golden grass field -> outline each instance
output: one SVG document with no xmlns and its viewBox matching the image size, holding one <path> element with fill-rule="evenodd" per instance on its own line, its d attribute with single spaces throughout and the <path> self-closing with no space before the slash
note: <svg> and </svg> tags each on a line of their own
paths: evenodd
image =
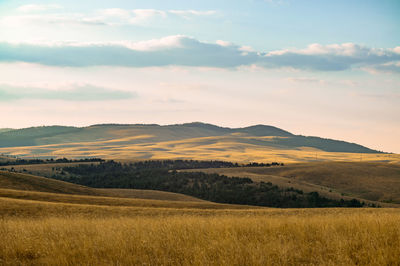
<svg viewBox="0 0 400 266">
<path fill-rule="evenodd" d="M 14 212 L 0 218 L 0 264 L 5 265 L 300 265 L 399 265 L 400 249 L 400 211 L 396 209 L 315 209 L 299 210 L 261 209 L 213 209 L 191 208 L 129 207 L 104 206 L 40 202 L 0 198 L 0 208 L 12 208 Z M 13 208 L 14 204 L 21 204 L 20 208 Z"/>
<path fill-rule="evenodd" d="M 0 172 L 0 265 L 300 265 L 399 265 L 400 249 L 400 210 L 396 208 L 363 209 L 279 209 L 223 204 L 192 200 L 184 196 L 178 200 L 167 200 L 154 191 L 153 199 L 127 198 L 117 190 L 115 196 L 82 195 L 90 190 L 90 188 L 53 180 L 45 186 L 43 182 L 49 179 L 18 173 Z M 70 194 L 34 191 L 43 189 L 56 191 L 63 188 Z M 146 191 L 148 197 L 153 191 Z M 12 183 L 14 189 L 9 189 Z"/>
<path fill-rule="evenodd" d="M 313 148 L 306 147 L 295 149 L 282 149 L 272 146 L 257 145 L 257 141 L 267 141 L 277 137 L 262 137 L 241 135 L 237 135 L 218 136 L 191 138 L 181 140 L 163 141 L 145 141 L 152 136 L 146 135 L 141 135 L 130 137 L 117 138 L 110 140 L 87 141 L 77 142 L 19 147 L 12 147 L 0 148 L 0 154 L 5 154 L 29 158 L 40 156 L 49 157 L 65 157 L 69 158 L 86 157 L 98 157 L 106 159 L 125 159 L 132 160 L 155 159 L 186 159 L 209 160 L 220 160 L 236 162 L 263 162 L 267 163 L 272 161 L 290 163 L 316 161 L 388 162 L 395 163 L 400 163 L 400 155 L 396 154 L 368 153 L 363 153 L 327 152 Z M 142 138 L 141 142 L 134 142 Z"/>
</svg>

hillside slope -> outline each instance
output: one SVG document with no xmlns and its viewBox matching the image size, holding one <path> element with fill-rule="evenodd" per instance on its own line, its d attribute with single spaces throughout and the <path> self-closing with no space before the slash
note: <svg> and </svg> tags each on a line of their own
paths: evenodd
<svg viewBox="0 0 400 266">
<path fill-rule="evenodd" d="M 0 133 L 0 153 L 24 157 L 34 157 L 45 158 L 63 157 L 74 158 L 97 157 L 119 159 L 152 159 L 159 158 L 166 159 L 170 158 L 177 159 L 208 159 L 238 161 L 270 161 L 274 158 L 279 161 L 288 162 L 308 161 L 316 157 L 316 153 L 320 153 L 319 159 L 328 159 L 332 156 L 324 153 L 345 153 L 337 156 L 342 159 L 354 157 L 349 153 L 363 153 L 372 155 L 371 160 L 382 160 L 376 157 L 384 154 L 354 143 L 316 137 L 309 137 L 297 135 L 272 126 L 259 125 L 242 128 L 226 128 L 204 123 L 190 123 L 186 124 L 162 126 L 158 125 L 116 125 L 112 124 L 96 125 L 80 128 L 56 126 L 29 128 L 16 130 Z"/>
<path fill-rule="evenodd" d="M 255 181 L 270 182 L 279 186 L 286 187 L 294 187 L 308 192 L 312 191 L 316 191 L 325 196 L 334 198 L 343 195 L 367 200 L 391 203 L 400 204 L 400 165 L 395 164 L 381 163 L 345 162 L 314 162 L 312 163 L 306 163 L 287 165 L 284 167 L 254 167 L 232 168 L 208 169 L 202 169 L 200 170 L 208 173 L 213 172 L 230 176 L 249 177 Z"/>
<path fill-rule="evenodd" d="M 149 190 L 125 189 L 97 189 L 52 179 L 33 175 L 18 173 L 14 173 L 6 171 L 0 171 L 0 189 L 38 192 L 55 193 L 90 196 L 114 197 L 127 198 L 147 199 L 158 200 L 177 201 L 200 202 L 207 202 L 196 198 L 181 194 L 161 191 Z"/>
</svg>

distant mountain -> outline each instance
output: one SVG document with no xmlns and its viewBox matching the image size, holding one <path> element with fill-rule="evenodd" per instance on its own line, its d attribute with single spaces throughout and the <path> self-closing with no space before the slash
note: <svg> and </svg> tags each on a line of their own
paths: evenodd
<svg viewBox="0 0 400 266">
<path fill-rule="evenodd" d="M 296 149 L 311 148 L 328 152 L 369 153 L 378 153 L 378 151 L 353 143 L 324 138 L 296 135 L 276 127 L 264 125 L 257 125 L 241 128 L 228 128 L 199 122 L 161 126 L 154 124 L 102 124 L 85 127 L 47 126 L 11 130 L 0 132 L 0 148 L 29 146 L 31 155 L 39 155 L 43 153 L 49 153 L 63 149 L 69 149 L 74 156 L 73 150 L 79 148 L 81 152 L 87 148 L 87 153 L 80 153 L 86 156 L 90 156 L 93 149 L 110 150 L 116 155 L 120 152 L 126 151 L 126 147 L 136 147 L 135 151 L 143 153 L 144 158 L 151 158 L 158 157 L 154 154 L 151 155 L 147 152 L 158 151 L 163 151 L 165 156 L 175 148 L 178 144 L 185 149 L 185 155 L 189 152 L 196 153 L 196 147 L 201 145 L 217 152 L 223 150 L 227 151 L 231 149 L 243 151 L 246 147 L 259 147 L 259 149 Z M 7 153 L 7 150 L 1 149 L 0 153 Z M 34 150 L 35 145 L 41 149 Z"/>
</svg>

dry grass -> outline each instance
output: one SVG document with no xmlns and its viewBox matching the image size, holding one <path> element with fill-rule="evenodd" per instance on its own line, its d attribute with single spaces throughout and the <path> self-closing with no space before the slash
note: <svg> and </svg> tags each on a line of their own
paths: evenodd
<svg viewBox="0 0 400 266">
<path fill-rule="evenodd" d="M 252 207 L 243 205 L 221 204 L 205 201 L 171 201 L 165 200 L 143 199 L 121 198 L 94 196 L 73 195 L 41 192 L 0 189 L 0 200 L 7 200 L 9 204 L 0 205 L 0 216 L 5 215 L 5 210 L 10 210 L 9 205 L 14 204 L 16 208 L 20 205 L 22 206 L 21 210 L 17 215 L 24 215 L 24 211 L 30 209 L 28 217 L 39 205 L 37 204 L 59 203 L 68 204 L 64 207 L 79 205 L 92 206 L 90 205 L 101 206 L 130 207 L 150 208 L 197 209 L 257 209 L 257 207 Z M 54 207 L 56 205 L 41 205 L 38 211 L 45 211 Z M 31 204 L 27 204 L 28 201 Z"/>
<path fill-rule="evenodd" d="M 261 162 L 267 162 L 276 161 L 290 163 L 316 161 L 374 161 L 400 163 L 400 155 L 396 154 L 372 154 L 325 152 L 317 149 L 304 147 L 296 149 L 280 149 L 272 145 L 268 146 L 257 145 L 257 141 L 267 141 L 274 137 L 262 137 L 239 135 L 233 135 L 206 137 L 191 138 L 182 140 L 164 141 L 162 139 L 148 140 L 148 135 L 143 136 L 139 135 L 132 138 L 142 138 L 144 141 L 131 141 L 125 137 L 119 138 L 116 135 L 114 140 L 54 144 L 20 147 L 12 147 L 0 148 L 0 153 L 8 154 L 23 157 L 34 157 L 38 156 L 75 158 L 88 156 L 95 157 L 100 157 L 106 159 L 119 159 L 124 158 L 132 160 L 145 159 L 177 159 L 222 160 L 238 162 L 248 162 L 252 161 Z"/>
<path fill-rule="evenodd" d="M 205 169 L 200 171 L 209 172 L 213 172 L 230 176 L 249 177 L 258 182 L 262 181 L 266 182 L 270 182 L 281 187 L 294 187 L 302 190 L 306 192 L 316 191 L 325 196 L 332 198 L 340 198 L 344 196 L 355 197 L 371 201 L 388 202 L 396 204 L 400 204 L 400 165 L 387 163 L 344 162 L 314 162 L 312 163 L 292 164 L 281 167 L 254 167 Z M 191 171 L 197 171 L 199 170 L 188 170 Z"/>
<path fill-rule="evenodd" d="M 0 265 L 298 265 L 399 265 L 400 249 L 400 210 L 387 208 L 377 209 L 278 209 L 218 204 L 206 202 L 189 202 L 129 199 L 48 193 L 0 189 Z"/>
<path fill-rule="evenodd" d="M 105 218 L 55 217 L 36 219 L 7 218 L 0 220 L 0 264 L 7 265 L 156 265 L 308 265 L 399 265 L 400 249 L 400 213 L 396 210 L 387 209 L 373 210 L 327 210 L 323 209 L 299 212 L 295 210 L 281 210 L 222 212 L 214 211 L 206 217 L 197 212 L 187 213 L 183 212 L 151 217 L 141 214 L 131 217 Z M 157 215 L 159 210 L 153 210 Z"/>
<path fill-rule="evenodd" d="M 27 174 L 18 173 L 14 173 L 6 171 L 0 171 L 0 188 L 13 189 L 21 190 L 36 191 L 58 193 L 74 194 L 83 195 L 96 195 L 96 193 L 93 189 L 83 186 L 70 183 L 48 178 Z"/>
<path fill-rule="evenodd" d="M 0 189 L 4 189 L 21 190 L 43 192 L 68 194 L 81 195 L 87 195 L 108 197 L 131 198 L 177 201 L 205 202 L 204 201 L 193 197 L 181 194 L 161 191 L 130 189 L 97 189 L 70 183 L 61 181 L 28 174 L 16 173 L 5 171 L 0 171 Z M 33 165 L 37 169 L 41 169 L 41 167 L 47 171 L 47 168 L 52 166 L 42 165 Z M 18 166 L 22 168 L 25 166 Z"/>
<path fill-rule="evenodd" d="M 78 195 L 71 194 L 86 193 L 88 188 L 62 182 L 48 183 L 53 180 L 27 175 L 1 172 L 0 181 L 4 185 L 26 185 L 25 189 L 69 189 L 69 194 L 64 194 L 0 188 L 0 265 L 400 265 L 400 210 L 388 208 L 376 209 L 341 209 L 337 208 L 325 209 L 276 209 L 211 203 L 204 201 L 173 201 Z M 127 195 L 133 192 L 128 190 Z"/>
</svg>

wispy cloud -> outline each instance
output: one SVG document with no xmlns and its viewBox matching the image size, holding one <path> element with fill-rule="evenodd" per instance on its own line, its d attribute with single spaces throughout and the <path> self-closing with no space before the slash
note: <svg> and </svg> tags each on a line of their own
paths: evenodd
<svg viewBox="0 0 400 266">
<path fill-rule="evenodd" d="M 137 97 L 136 93 L 123 91 L 100 87 L 89 84 L 78 85 L 74 84 L 67 86 L 67 88 L 57 89 L 57 90 L 45 88 L 25 86 L 20 86 L 5 84 L 0 84 L 0 101 L 9 101 L 25 99 L 59 100 L 70 101 L 103 101 L 127 99 Z"/>
<path fill-rule="evenodd" d="M 52 11 L 63 8 L 61 6 L 52 4 L 46 5 L 36 5 L 33 4 L 21 6 L 16 10 L 23 14 L 17 14 L 6 16 L 0 18 L 0 25 L 7 26 L 12 26 L 36 23 L 43 24 L 64 24 L 99 25 L 115 26 L 122 25 L 135 25 L 149 23 L 158 19 L 166 19 L 172 16 L 186 19 L 198 17 L 202 17 L 215 15 L 217 12 L 213 10 L 172 10 L 166 11 L 154 9 L 129 9 L 113 8 L 96 10 L 95 12 L 87 13 L 51 12 L 46 11 Z"/>
<path fill-rule="evenodd" d="M 371 67 L 369 66 L 364 67 L 363 70 L 364 70 L 370 73 L 375 74 L 382 72 L 387 73 L 400 73 L 400 61 L 393 61 L 391 62 L 385 63 L 380 65 L 376 65 Z"/>
<path fill-rule="evenodd" d="M 218 13 L 214 10 L 201 11 L 197 10 L 169 10 L 168 13 L 183 17 L 183 18 L 188 19 L 198 16 L 212 16 Z"/>
<path fill-rule="evenodd" d="M 320 79 L 307 77 L 290 77 L 286 79 L 290 81 L 292 82 L 299 83 L 325 83 L 325 81 Z"/>
<path fill-rule="evenodd" d="M 140 42 L 71 43 L 19 43 L 15 44 L 9 43 L 0 43 L 0 61 L 7 62 L 13 62 L 17 61 L 58 66 L 96 66 L 100 65 L 138 67 L 163 66 L 173 65 L 186 66 L 199 66 L 225 68 L 231 68 L 249 65 L 255 65 L 266 68 L 276 68 L 287 67 L 297 69 L 305 69 L 323 71 L 340 71 L 355 68 L 363 69 L 368 68 L 379 70 L 383 68 L 386 70 L 397 71 L 400 67 L 397 62 L 400 61 L 400 54 L 397 47 L 393 49 L 376 49 L 350 43 L 327 45 L 313 44 L 304 49 L 289 49 L 270 52 L 266 53 L 254 51 L 248 47 L 239 46 L 228 42 L 206 43 L 187 36 L 177 35 L 163 38 Z"/>
<path fill-rule="evenodd" d="M 399 60 L 400 60 L 400 54 L 398 51 L 398 47 L 392 49 L 376 48 L 371 48 L 364 46 L 351 43 L 346 43 L 342 44 L 334 44 L 330 45 L 312 44 L 304 49 L 286 49 L 269 52 L 264 56 L 268 59 L 264 62 L 268 65 L 273 66 L 291 67 L 294 68 L 333 71 L 345 70 L 355 67 L 362 67 L 379 68 L 379 66 Z"/>
<path fill-rule="evenodd" d="M 45 11 L 58 9 L 62 9 L 62 6 L 55 4 L 27 4 L 29 5 L 24 5 L 17 8 L 18 11 L 26 13 L 37 12 L 41 12 Z"/>
</svg>

